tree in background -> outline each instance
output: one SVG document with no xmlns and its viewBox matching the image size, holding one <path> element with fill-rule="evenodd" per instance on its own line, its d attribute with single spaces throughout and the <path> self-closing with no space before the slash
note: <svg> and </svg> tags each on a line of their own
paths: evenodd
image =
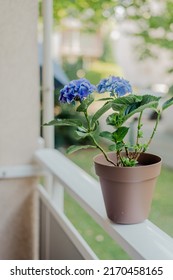
<svg viewBox="0 0 173 280">
<path fill-rule="evenodd" d="M 151 46 L 158 46 L 165 49 L 172 51 L 173 47 L 173 1 L 171 0 L 160 1 L 152 0 L 133 0 L 135 1 L 127 0 L 120 1 L 121 5 L 125 10 L 125 18 L 131 21 L 136 23 L 139 31 L 134 34 L 143 39 L 142 46 L 141 58 L 144 58 L 148 56 L 154 56 L 156 55 L 152 50 Z M 168 70 L 173 72 L 173 68 Z"/>
<path fill-rule="evenodd" d="M 81 1 L 74 0 L 70 0 L 72 1 L 66 0 L 60 1 L 54 0 L 53 2 L 54 18 L 56 23 L 59 23 L 61 19 L 65 18 L 66 17 L 73 17 L 79 19 L 82 23 L 83 24 L 83 28 L 89 30 L 94 31 L 92 30 L 97 30 L 100 26 L 105 20 L 112 19 L 115 15 L 115 8 L 118 2 L 117 0 L 79 0 Z"/>
<path fill-rule="evenodd" d="M 143 55 L 153 55 L 150 50 L 150 45 L 156 45 L 167 49 L 172 50 L 173 46 L 173 0 L 164 0 L 160 1 L 154 0 L 79 0 L 81 1 L 73 0 L 64 0 L 62 1 L 54 0 L 53 3 L 54 23 L 58 25 L 63 18 L 68 17 L 73 17 L 79 19 L 82 23 L 84 29 L 91 30 L 97 30 L 101 25 L 103 23 L 109 20 L 116 20 L 116 12 L 119 7 L 124 8 L 124 18 L 125 18 L 137 23 L 139 30 L 135 35 L 140 36 L 145 44 L 145 51 L 143 50 Z M 40 3 L 40 12 L 41 10 L 41 1 Z"/>
</svg>

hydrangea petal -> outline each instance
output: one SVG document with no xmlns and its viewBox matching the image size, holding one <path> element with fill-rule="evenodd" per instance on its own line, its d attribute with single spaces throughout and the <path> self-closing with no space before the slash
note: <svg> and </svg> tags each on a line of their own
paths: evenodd
<svg viewBox="0 0 173 280">
<path fill-rule="evenodd" d="M 60 94 L 59 101 L 63 103 L 73 103 L 78 100 L 82 101 L 84 99 L 90 94 L 97 89 L 96 88 L 96 87 L 90 83 L 87 79 L 81 78 L 83 79 L 74 80 L 70 81 L 68 85 L 65 85 L 63 89 L 60 90 Z"/>
<path fill-rule="evenodd" d="M 98 93 L 110 92 L 110 94 L 111 96 L 116 95 L 118 97 L 124 96 L 124 95 L 128 93 L 132 93 L 132 88 L 129 82 L 123 78 L 112 76 L 111 76 L 106 79 L 102 79 L 98 85 L 97 84 L 97 89 Z"/>
</svg>

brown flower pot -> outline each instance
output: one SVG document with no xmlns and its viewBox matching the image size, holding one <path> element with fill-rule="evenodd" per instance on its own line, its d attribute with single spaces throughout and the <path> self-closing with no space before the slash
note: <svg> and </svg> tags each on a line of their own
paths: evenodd
<svg viewBox="0 0 173 280">
<path fill-rule="evenodd" d="M 146 218 L 147 219 L 150 211 L 153 194 L 157 177 L 159 176 L 161 168 L 161 158 L 158 156 L 146 153 L 142 153 L 139 158 L 139 166 L 131 167 L 116 167 L 107 162 L 105 158 L 102 153 L 98 155 L 94 158 L 95 168 L 96 174 L 99 176 L 104 200 L 108 218 L 116 223 L 123 224 L 131 224 L 143 222 Z M 116 162 L 116 155 L 114 152 L 108 154 L 110 159 Z"/>
</svg>

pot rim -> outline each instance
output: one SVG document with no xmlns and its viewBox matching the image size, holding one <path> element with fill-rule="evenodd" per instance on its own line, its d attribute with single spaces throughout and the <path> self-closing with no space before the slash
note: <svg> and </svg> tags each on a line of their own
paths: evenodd
<svg viewBox="0 0 173 280">
<path fill-rule="evenodd" d="M 110 168 L 118 168 L 127 169 L 131 168 L 135 169 L 144 168 L 149 168 L 150 166 L 154 166 L 158 165 L 162 163 L 162 158 L 159 156 L 151 153 L 147 153 L 143 152 L 145 153 L 141 153 L 141 157 L 142 155 L 147 156 L 151 156 L 155 157 L 155 160 L 156 162 L 148 164 L 139 165 L 130 167 L 120 166 L 115 166 L 108 162 L 105 158 L 103 154 L 101 153 L 97 154 L 93 159 L 94 163 L 101 166 L 108 166 Z M 116 154 L 116 152 L 108 152 L 107 154 L 108 156 L 111 155 Z M 102 159 L 105 159 L 104 161 L 100 160 Z"/>
</svg>

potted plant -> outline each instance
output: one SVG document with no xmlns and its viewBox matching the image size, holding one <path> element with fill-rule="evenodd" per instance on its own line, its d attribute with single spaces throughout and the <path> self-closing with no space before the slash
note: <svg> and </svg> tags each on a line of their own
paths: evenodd
<svg viewBox="0 0 173 280">
<path fill-rule="evenodd" d="M 159 121 L 161 113 L 166 109 L 173 104 L 173 98 L 171 98 L 161 105 L 160 98 L 149 94 L 139 95 L 132 93 L 132 88 L 129 82 L 123 78 L 112 76 L 101 80 L 97 86 L 93 85 L 86 79 L 81 79 L 70 81 L 60 92 L 59 100 L 63 103 L 67 103 L 71 106 L 75 106 L 77 112 L 85 115 L 85 123 L 78 119 L 55 119 L 44 125 L 67 126 L 71 126 L 75 127 L 78 138 L 90 137 L 92 141 L 93 145 L 76 146 L 74 145 L 68 148 L 66 152 L 71 153 L 84 148 L 96 148 L 100 150 L 102 154 L 97 155 L 94 159 L 96 174 L 99 176 L 107 213 L 110 220 L 116 223 L 126 224 L 130 224 L 142 222 L 148 217 L 152 200 L 153 193 L 157 177 L 160 173 L 161 165 L 161 159 L 159 156 L 146 153 L 155 134 Z M 144 110 L 149 108 L 157 112 L 157 116 L 150 138 L 141 142 L 143 135 L 143 116 Z M 107 112 L 109 113 L 106 121 L 107 125 L 113 128 L 112 131 L 103 131 L 99 132 L 99 137 L 107 138 L 108 148 L 110 152 L 106 152 L 97 139 L 100 117 Z M 91 105 L 95 101 L 94 92 L 100 93 L 100 96 L 107 92 L 107 96 L 96 101 L 101 100 L 104 104 L 90 117 L 88 110 Z M 134 143 L 128 143 L 127 136 L 130 132 L 131 127 L 128 122 L 134 115 L 137 120 L 136 139 Z"/>
</svg>

